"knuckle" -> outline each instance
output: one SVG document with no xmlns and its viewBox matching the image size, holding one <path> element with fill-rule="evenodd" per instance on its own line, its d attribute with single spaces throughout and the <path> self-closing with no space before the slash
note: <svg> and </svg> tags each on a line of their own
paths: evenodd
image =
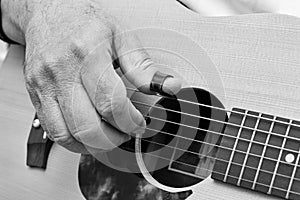
<svg viewBox="0 0 300 200">
<path fill-rule="evenodd" d="M 74 141 L 72 137 L 71 136 L 63 135 L 55 135 L 53 136 L 52 137 L 53 141 L 62 146 L 67 147 L 71 147 L 74 143 Z"/>
<path fill-rule="evenodd" d="M 109 101 L 104 101 L 106 102 L 102 102 L 100 106 L 99 105 L 98 110 L 101 116 L 106 117 L 111 117 L 112 115 L 112 103 Z"/>
<path fill-rule="evenodd" d="M 36 84 L 37 80 L 36 78 L 38 73 L 34 66 L 30 64 L 26 64 L 24 68 L 24 74 L 25 82 L 27 85 L 32 87 L 33 86 Z"/>
<path fill-rule="evenodd" d="M 24 69 L 24 74 L 25 82 L 28 87 L 46 90 L 43 88 L 47 88 L 51 87 L 56 84 L 59 78 L 60 70 L 60 65 L 58 59 L 51 58 L 51 56 L 45 56 L 41 57 L 41 56 L 37 58 L 32 58 L 30 63 L 27 62 Z"/>
<path fill-rule="evenodd" d="M 108 134 L 101 131 L 100 124 L 96 123 L 88 123 L 90 124 L 85 124 L 78 127 L 77 128 L 77 129 L 72 135 L 76 141 L 78 141 L 85 146 L 105 150 L 111 150 L 115 147 L 114 143 L 116 143 L 120 144 L 122 140 L 122 138 L 119 139 L 120 141 L 111 140 L 109 135 Z"/>
<path fill-rule="evenodd" d="M 99 40 L 99 38 L 101 43 L 101 39 L 105 39 L 109 38 L 113 36 L 116 29 L 115 23 L 111 22 L 112 21 L 105 19 L 100 20 L 102 21 L 96 20 L 89 24 L 89 30 L 91 30 L 87 33 L 93 34 L 95 39 Z M 95 34 L 96 33 L 98 34 Z"/>
<path fill-rule="evenodd" d="M 112 98 L 105 100 L 107 101 L 102 101 L 98 108 L 100 115 L 106 118 L 110 118 L 117 115 L 122 114 L 120 113 L 124 111 L 125 106 L 124 102 L 126 102 L 126 98 L 122 97 L 116 97 L 114 98 L 112 100 Z"/>
<path fill-rule="evenodd" d="M 83 31 L 79 31 L 79 33 L 73 36 L 68 46 L 68 52 L 67 54 L 69 55 L 75 60 L 79 63 L 83 63 L 86 59 L 94 56 L 100 56 L 95 53 L 98 52 L 100 48 L 101 49 L 103 50 L 108 48 L 108 47 L 112 45 L 111 43 L 112 39 L 111 39 L 113 34 L 111 29 L 107 26 L 102 26 L 92 25 L 94 26 L 89 26 L 85 29 Z"/>
<path fill-rule="evenodd" d="M 84 44 L 83 40 L 76 40 L 72 41 L 68 48 L 69 53 L 73 59 L 75 59 L 78 63 L 82 63 L 85 59 L 88 53 L 88 51 L 87 44 Z"/>
</svg>

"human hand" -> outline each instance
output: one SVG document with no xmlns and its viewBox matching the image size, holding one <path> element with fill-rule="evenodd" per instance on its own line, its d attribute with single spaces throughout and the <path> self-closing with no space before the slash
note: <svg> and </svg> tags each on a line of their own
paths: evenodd
<svg viewBox="0 0 300 200">
<path fill-rule="evenodd" d="M 140 112 L 136 109 L 126 95 L 126 89 L 121 79 L 114 70 L 113 61 L 116 60 L 126 78 L 144 93 L 152 94 L 149 88 L 153 76 L 159 69 L 151 60 L 134 35 L 125 32 L 117 20 L 104 11 L 99 1 L 79 0 L 53 0 L 51 1 L 42 1 L 37 4 L 32 5 L 32 13 L 28 20 L 20 24 L 20 28 L 23 32 L 24 38 L 12 38 L 26 44 L 26 56 L 24 72 L 26 86 L 43 127 L 54 141 L 73 152 L 88 153 L 88 151 L 109 150 L 130 139 L 129 134 L 142 132 L 145 125 L 144 119 Z M 167 78 L 163 87 L 164 92 L 171 93 L 180 89 L 181 81 L 177 78 Z"/>
</svg>

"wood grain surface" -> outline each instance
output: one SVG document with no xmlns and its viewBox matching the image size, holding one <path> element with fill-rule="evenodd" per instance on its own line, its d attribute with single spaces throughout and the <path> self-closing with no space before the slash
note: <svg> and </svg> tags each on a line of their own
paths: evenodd
<svg viewBox="0 0 300 200">
<path fill-rule="evenodd" d="M 291 16 L 267 14 L 238 16 L 232 17 L 202 17 L 188 10 L 173 0 L 102 0 L 103 6 L 138 35 L 144 46 L 149 47 L 149 52 L 155 61 L 167 64 L 175 69 L 184 71 L 187 67 L 195 66 L 197 71 L 201 72 L 199 79 L 190 81 L 199 86 L 210 90 L 222 100 L 226 108 L 238 107 L 250 109 L 294 119 L 300 119 L 300 88 L 300 19 Z M 23 49 L 18 47 L 12 47 L 6 60 L 0 72 L 0 129 L 1 136 L 0 145 L 0 199 L 83 199 L 78 186 L 77 171 L 80 155 L 70 153 L 55 144 L 50 154 L 47 170 L 43 171 L 26 168 L 25 161 L 27 135 L 30 129 L 34 112 L 24 88 L 22 75 L 23 55 Z M 246 199 L 255 200 L 275 198 L 234 187 L 214 181 L 209 178 L 199 185 L 195 194 L 191 199 L 200 200 L 228 199 L 233 200 Z M 172 51 L 176 56 L 172 56 L 168 53 L 161 55 L 160 51 L 152 51 L 151 47 L 159 48 Z M 215 70 L 205 66 L 205 59 L 207 54 L 215 66 Z M 171 35 L 160 35 L 162 29 L 166 33 L 171 32 Z M 149 28 L 159 30 L 149 32 Z M 185 38 L 184 42 L 176 37 Z M 221 79 L 221 84 L 216 82 Z"/>
<path fill-rule="evenodd" d="M 31 169 L 26 166 L 26 144 L 32 121 L 34 114 L 34 110 L 25 89 L 22 72 L 24 56 L 24 49 L 20 47 L 14 46 L 10 48 L 9 53 L 3 64 L 0 73 L 0 134 L 2 139 L 0 141 L 0 199 L 83 199 L 79 191 L 77 176 L 77 166 L 79 162 L 79 155 L 68 152 L 60 147 L 55 145 L 50 154 L 47 171 Z"/>
</svg>

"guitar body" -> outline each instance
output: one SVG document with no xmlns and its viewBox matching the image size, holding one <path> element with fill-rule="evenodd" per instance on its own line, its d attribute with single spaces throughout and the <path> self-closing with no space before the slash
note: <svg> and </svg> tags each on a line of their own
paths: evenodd
<svg viewBox="0 0 300 200">
<path fill-rule="evenodd" d="M 176 96 L 176 98 L 164 97 L 159 99 L 155 105 L 147 104 L 141 104 L 149 108 L 146 116 L 147 128 L 141 140 L 141 150 L 143 153 L 143 159 L 146 164 L 147 171 L 160 183 L 165 186 L 173 187 L 172 189 L 164 190 L 158 186 L 156 187 L 144 179 L 136 158 L 135 139 L 123 144 L 118 148 L 99 156 L 99 153 L 94 157 L 91 155 L 82 155 L 79 170 L 79 184 L 83 194 L 88 199 L 117 199 L 121 200 L 132 199 L 185 199 L 192 194 L 192 187 L 198 184 L 210 175 L 212 169 L 217 148 L 215 147 L 220 141 L 222 137 L 218 134 L 214 134 L 210 131 L 217 131 L 221 132 L 224 128 L 224 124 L 220 123 L 213 123 L 203 118 L 210 118 L 215 120 L 226 121 L 228 116 L 224 110 L 218 110 L 205 106 L 213 106 L 222 109 L 224 108 L 220 101 L 212 94 L 205 90 L 194 88 L 183 88 Z M 180 111 L 183 112 L 189 112 L 194 116 L 181 115 Z M 190 188 L 178 191 L 173 190 L 173 188 Z M 131 100 L 139 107 L 137 100 Z M 194 105 L 183 101 L 193 101 Z M 182 170 L 183 173 L 178 173 L 177 170 Z M 138 99 L 133 96 L 132 99 Z M 161 119 L 169 120 L 167 122 Z"/>
<path fill-rule="evenodd" d="M 156 62 L 173 69 L 185 79 L 185 86 L 191 86 L 204 89 L 212 93 L 220 100 L 226 109 L 230 110 L 234 107 L 243 108 L 293 119 L 300 119 L 299 101 L 300 97 L 300 84 L 298 74 L 300 74 L 300 19 L 290 16 L 270 14 L 251 15 L 228 17 L 203 17 L 185 8 L 175 1 L 169 0 L 160 1 L 156 0 L 103 0 L 103 6 L 109 10 L 118 20 L 130 27 L 129 31 L 133 32 L 138 35 L 143 45 Z M 55 144 L 51 151 L 46 172 L 25 167 L 25 150 L 27 137 L 34 112 L 24 88 L 22 76 L 23 51 L 13 46 L 1 69 L 0 110 L 0 125 L 3 138 L 0 142 L 0 192 L 0 199 L 83 199 L 98 186 L 115 180 L 113 176 L 121 177 L 122 181 L 118 180 L 116 184 L 120 186 L 128 184 L 128 195 L 135 195 L 136 188 L 140 188 L 148 184 L 140 175 L 119 173 L 98 162 L 91 156 L 82 157 L 67 151 Z M 177 194 L 172 194 L 172 198 L 193 200 L 222 199 L 234 200 L 243 199 L 277 199 L 277 198 L 215 181 L 209 177 L 192 187 L 193 195 L 188 191 Z M 154 105 L 159 99 L 155 97 L 140 96 L 138 100 Z M 153 188 L 154 193 L 147 193 L 149 199 L 165 194 L 161 190 Z M 103 175 L 101 184 L 98 179 L 92 177 L 93 173 Z M 77 174 L 79 162 L 79 180 Z M 88 165 L 94 170 L 89 171 Z M 142 110 L 144 115 L 148 110 Z M 131 180 L 130 184 L 124 180 Z"/>
</svg>

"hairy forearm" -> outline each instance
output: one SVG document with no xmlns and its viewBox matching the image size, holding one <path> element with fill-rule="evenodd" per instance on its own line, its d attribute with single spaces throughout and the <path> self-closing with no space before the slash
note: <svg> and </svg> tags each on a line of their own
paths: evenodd
<svg viewBox="0 0 300 200">
<path fill-rule="evenodd" d="M 1 0 L 2 18 L 2 23 L 3 29 L 7 36 L 11 39 L 21 44 L 25 44 L 25 39 L 24 35 L 28 23 L 36 6 L 40 4 L 40 0 Z"/>
<path fill-rule="evenodd" d="M 80 19 L 85 20 L 83 19 L 89 20 L 93 15 L 98 17 L 99 13 L 103 12 L 99 3 L 101 1 L 85 0 L 1 0 L 3 29 L 7 36 L 11 39 L 21 44 L 25 45 L 30 40 L 31 40 L 39 34 L 44 36 L 48 35 L 52 31 L 57 34 L 58 38 L 64 37 L 71 34 L 69 32 L 75 31 L 67 27 L 76 27 L 80 21 Z M 58 28 L 62 31 L 57 32 Z M 38 29 L 40 30 L 33 30 Z"/>
</svg>

